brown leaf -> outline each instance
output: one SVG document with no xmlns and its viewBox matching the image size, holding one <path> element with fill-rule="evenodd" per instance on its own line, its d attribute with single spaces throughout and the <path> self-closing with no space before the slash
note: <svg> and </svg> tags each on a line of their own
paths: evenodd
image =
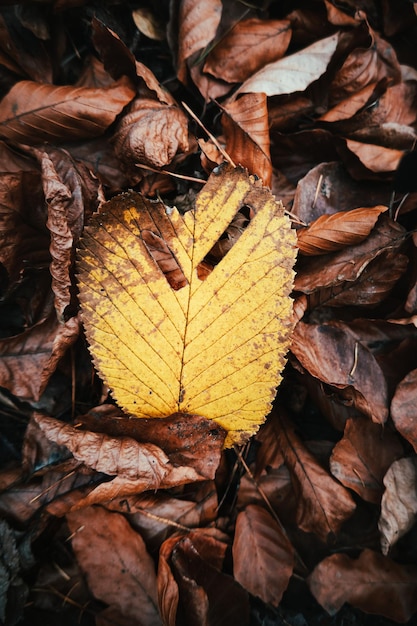
<svg viewBox="0 0 417 626">
<path fill-rule="evenodd" d="M 286 464 L 290 472 L 298 503 L 297 518 L 297 525 L 306 532 L 313 532 L 324 541 L 328 539 L 329 533 L 336 534 L 345 520 L 353 514 L 356 506 L 349 492 L 326 471 L 319 464 L 315 458 L 307 449 L 301 440 L 296 434 L 292 425 L 287 419 L 280 416 L 279 420 L 281 427 L 279 434 L 279 441 Z"/>
<path fill-rule="evenodd" d="M 222 8 L 221 0 L 210 0 L 203 3 L 196 3 L 192 0 L 184 0 L 181 4 L 179 14 L 179 22 L 178 43 L 179 45 L 177 63 L 177 74 L 180 82 L 187 83 L 187 61 L 192 55 L 205 48 L 214 38 L 221 18 Z"/>
<path fill-rule="evenodd" d="M 337 212 L 331 215 L 322 215 L 306 228 L 297 230 L 298 244 L 301 253 L 307 255 L 317 255 L 335 251 L 347 246 L 355 245 L 367 237 L 374 226 L 380 214 L 387 211 L 388 207 L 382 205 L 370 208 L 359 208 L 348 211 Z"/>
<path fill-rule="evenodd" d="M 309 588 L 317 600 L 326 610 L 330 615 L 334 615 L 342 606 L 346 602 L 365 612 L 384 616 L 398 622 L 407 622 L 417 610 L 417 568 L 410 565 L 401 565 L 367 548 L 360 555 L 358 559 L 352 559 L 344 554 L 335 554 L 323 560 L 314 570 L 308 579 Z"/>
<path fill-rule="evenodd" d="M 267 100 L 265 94 L 247 94 L 223 107 L 222 125 L 226 143 L 226 150 L 233 161 L 248 169 L 250 173 L 255 174 L 263 180 L 264 185 L 271 186 L 272 166 L 270 158 L 270 143 L 268 119 Z"/>
<path fill-rule="evenodd" d="M 392 419 L 397 430 L 406 440 L 410 442 L 417 453 L 417 408 L 415 400 L 416 396 L 417 378 L 417 369 L 414 369 L 406 375 L 404 379 L 397 386 L 391 405 L 391 413 Z"/>
<path fill-rule="evenodd" d="M 139 98 L 134 100 L 127 114 L 123 116 L 114 136 L 115 151 L 121 160 L 131 166 L 143 164 L 153 167 L 162 167 L 170 163 L 178 151 L 185 152 L 189 149 L 187 120 L 183 112 L 177 106 L 169 106 L 154 100 L 147 100 Z"/>
<path fill-rule="evenodd" d="M 294 567 L 294 552 L 291 543 L 278 524 L 266 510 L 256 505 L 249 505 L 245 510 L 239 513 L 236 521 L 235 536 L 233 544 L 233 572 L 236 580 L 253 595 L 260 597 L 266 603 L 270 603 L 274 606 L 278 606 L 286 589 Z"/>
<path fill-rule="evenodd" d="M 289 20 L 262 20 L 255 18 L 238 21 L 229 32 L 217 44 L 208 56 L 203 69 L 215 76 L 230 83 L 242 82 L 265 65 L 283 57 L 288 47 L 291 37 L 291 29 Z"/>
<path fill-rule="evenodd" d="M 129 480 L 143 482 L 144 488 L 157 489 L 168 470 L 169 459 L 160 448 L 151 444 L 141 444 L 130 438 L 125 437 L 117 438 L 89 431 L 81 431 L 58 420 L 35 413 L 34 420 L 47 435 L 49 439 L 60 445 L 65 445 L 77 460 L 97 471 L 112 475 L 118 475 Z"/>
<path fill-rule="evenodd" d="M 0 340 L 0 385 L 6 388 L 21 399 L 38 400 L 43 392 L 51 376 L 56 369 L 58 362 L 70 346 L 74 343 L 78 336 L 80 325 L 78 318 L 73 317 L 63 324 L 59 324 L 54 313 L 22 333 L 13 337 Z"/>
<path fill-rule="evenodd" d="M 403 453 L 403 447 L 397 435 L 365 418 L 357 417 L 347 420 L 343 437 L 334 447 L 330 460 L 330 468 L 333 475 L 345 486 L 359 494 L 365 500 L 379 505 L 383 490 L 382 480 L 387 470 L 393 461 L 401 457 Z"/>
<path fill-rule="evenodd" d="M 128 618 L 139 626 L 162 626 L 157 606 L 156 581 L 154 564 L 141 537 L 133 531 L 123 516 L 117 513 L 111 513 L 99 507 L 90 507 L 78 512 L 67 514 L 67 521 L 72 534 L 71 542 L 79 563 L 86 574 L 89 586 L 95 597 L 115 608 L 122 618 Z"/>
<path fill-rule="evenodd" d="M 298 504 L 297 497 L 292 486 L 290 473 L 287 467 L 283 464 L 277 469 L 270 469 L 267 473 L 263 473 L 256 478 L 256 483 L 246 474 L 241 478 L 239 488 L 237 505 L 237 509 L 241 510 L 245 508 L 249 505 L 256 505 L 264 507 L 265 503 L 263 498 L 260 494 L 260 489 L 267 498 L 270 504 L 277 513 L 281 521 L 286 524 L 295 524 L 296 516 L 296 511 Z"/>
<path fill-rule="evenodd" d="M 18 82 L 1 101 L 0 126 L 0 136 L 22 143 L 35 144 L 45 141 L 52 142 L 94 137 L 103 133 L 133 97 L 134 93 L 129 80 L 123 78 L 106 89 L 91 89 L 68 86 L 57 86 L 25 81 Z"/>
<path fill-rule="evenodd" d="M 300 322 L 297 326 L 293 335 L 292 352 L 311 375 L 328 384 L 341 389 L 353 388 L 353 398 L 356 408 L 367 415 L 375 422 L 383 424 L 388 416 L 388 395 L 387 386 L 383 372 L 373 354 L 368 348 L 355 338 L 346 324 L 335 322 L 320 324 L 307 324 Z"/>
<path fill-rule="evenodd" d="M 373 172 L 379 173 L 382 172 L 392 172 L 397 169 L 400 161 L 404 154 L 404 150 L 398 150 L 368 143 L 364 143 L 350 139 L 346 139 L 346 143 L 348 150 L 357 156 L 365 167 Z"/>
<path fill-rule="evenodd" d="M 262 425 L 255 437 L 257 442 L 261 444 L 257 451 L 256 460 L 256 470 L 255 477 L 259 476 L 263 470 L 270 467 L 273 468 L 278 468 L 283 464 L 284 459 L 278 439 L 280 424 L 278 420 L 274 419 L 267 419 L 266 423 Z"/>
<path fill-rule="evenodd" d="M 411 529 L 417 519 L 417 459 L 413 457 L 399 459 L 393 462 L 384 477 L 385 492 L 382 497 L 381 506 L 381 513 L 378 524 L 381 537 L 381 552 L 386 555 L 397 541 Z"/>
<path fill-rule="evenodd" d="M 402 226 L 382 215 L 368 237 L 361 243 L 351 248 L 327 255 L 323 255 L 314 259 L 308 259 L 308 266 L 304 269 L 301 265 L 295 279 L 295 289 L 304 293 L 311 293 L 320 287 L 338 286 L 346 281 L 356 281 L 361 274 L 371 261 L 386 251 L 397 251 L 404 240 L 405 230 Z"/>
</svg>

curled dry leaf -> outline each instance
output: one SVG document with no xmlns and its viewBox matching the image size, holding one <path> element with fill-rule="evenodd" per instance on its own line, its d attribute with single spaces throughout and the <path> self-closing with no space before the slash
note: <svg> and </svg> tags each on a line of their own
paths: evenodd
<svg viewBox="0 0 417 626">
<path fill-rule="evenodd" d="M 305 229 L 301 229 L 297 230 L 298 245 L 301 253 L 305 255 L 318 255 L 335 251 L 348 246 L 356 245 L 362 241 L 367 237 L 374 226 L 380 214 L 388 210 L 388 206 L 377 206 L 370 208 L 359 208 L 348 211 L 343 211 L 329 215 L 323 215 L 317 219 Z"/>
<path fill-rule="evenodd" d="M 325 542 L 330 534 L 337 534 L 341 526 L 353 513 L 356 507 L 355 503 L 350 493 L 325 470 L 321 466 L 313 455 L 307 449 L 301 440 L 296 434 L 290 421 L 282 416 L 280 416 L 279 440 L 285 463 L 290 471 L 292 483 L 297 496 L 297 523 L 302 530 L 315 533 Z"/>
<path fill-rule="evenodd" d="M 122 78 L 107 89 L 91 89 L 68 86 L 58 86 L 36 83 L 29 81 L 20 81 L 8 92 L 1 102 L 0 123 L 0 136 L 25 144 L 35 144 L 47 141 L 52 142 L 95 137 L 103 133 L 127 104 L 133 99 L 134 91 L 129 80 Z"/>
<path fill-rule="evenodd" d="M 375 424 L 366 418 L 360 417 L 347 419 L 343 437 L 334 447 L 330 460 L 330 468 L 333 475 L 345 486 L 359 494 L 365 500 L 379 505 L 383 490 L 382 480 L 387 470 L 393 461 L 401 457 L 403 453 L 403 447 L 398 436 L 387 429 L 383 429 L 379 424 Z"/>
<path fill-rule="evenodd" d="M 417 407 L 415 402 L 417 385 L 417 369 L 414 369 L 406 375 L 404 379 L 399 384 L 396 389 L 391 405 L 391 415 L 395 426 L 398 431 L 406 440 L 410 442 L 417 453 Z"/>
<path fill-rule="evenodd" d="M 272 166 L 270 158 L 270 141 L 267 102 L 266 94 L 246 94 L 223 108 L 222 125 L 226 143 L 226 151 L 234 162 L 247 168 L 250 173 L 255 174 L 263 180 L 264 185 L 271 186 Z"/>
<path fill-rule="evenodd" d="M 199 51 L 204 49 L 214 38 L 221 18 L 222 8 L 221 0 L 211 0 L 197 3 L 192 0 L 185 0 L 180 4 L 178 43 L 177 72 L 178 77 L 183 83 L 187 83 L 187 60 Z"/>
<path fill-rule="evenodd" d="M 359 559 L 353 559 L 344 554 L 335 554 L 323 560 L 314 570 L 308 579 L 309 588 L 317 600 L 329 614 L 333 615 L 347 602 L 365 612 L 384 616 L 397 622 L 407 622 L 417 610 L 417 570 L 416 566 L 401 565 L 374 551 L 367 549 L 360 554 Z"/>
<path fill-rule="evenodd" d="M 279 525 L 265 509 L 255 505 L 248 505 L 245 510 L 239 513 L 236 521 L 235 534 L 233 545 L 233 570 L 234 578 L 248 591 L 253 595 L 260 597 L 266 603 L 270 603 L 274 606 L 278 606 L 292 574 L 294 565 L 294 550 L 289 540 Z"/>
<path fill-rule="evenodd" d="M 385 491 L 382 498 L 381 507 L 381 513 L 378 524 L 381 537 L 381 551 L 386 555 L 397 541 L 411 529 L 417 519 L 417 461 L 416 457 L 397 459 L 388 470 L 384 478 Z"/>
<path fill-rule="evenodd" d="M 228 33 L 220 40 L 209 54 L 203 69 L 222 80 L 231 83 L 243 82 L 262 67 L 283 57 L 288 47 L 291 37 L 291 26 L 289 20 L 262 20 L 255 18 L 238 21 Z"/>
<path fill-rule="evenodd" d="M 303 91 L 314 81 L 324 74 L 338 44 L 338 33 L 318 41 L 300 51 L 265 66 L 243 83 L 237 93 L 258 92 L 264 93 L 268 96 L 290 94 L 299 91 Z"/>
<path fill-rule="evenodd" d="M 78 561 L 86 575 L 89 587 L 96 598 L 104 602 L 114 610 L 118 619 L 116 623 L 121 623 L 119 619 L 125 619 L 140 626 L 163 626 L 158 611 L 156 578 L 153 560 L 147 551 L 144 541 L 130 526 L 124 517 L 117 513 L 111 513 L 100 507 L 90 507 L 67 515 L 67 520 L 71 533 L 71 542 Z"/>
<path fill-rule="evenodd" d="M 255 432 L 269 410 L 285 359 L 291 328 L 291 291 L 295 253 L 293 232 L 280 204 L 276 203 L 271 194 L 242 169 L 228 167 L 215 170 L 196 200 L 196 208 L 181 216 L 178 211 L 155 202 L 151 203 L 137 194 L 128 194 L 113 199 L 94 220 L 84 235 L 79 263 L 80 298 L 83 310 L 83 318 L 95 363 L 122 407 L 136 417 L 163 417 L 176 412 L 201 415 L 214 421 L 228 431 L 227 446 L 245 439 Z M 198 275 L 198 267 L 239 210 L 246 205 L 251 206 L 255 215 L 232 249 L 203 281 Z M 164 240 L 171 252 L 172 259 L 182 270 L 187 284 L 178 290 L 173 289 L 144 244 L 143 233 L 150 230 Z"/>
<path fill-rule="evenodd" d="M 151 444 L 141 444 L 130 438 L 125 437 L 117 438 L 89 431 L 81 431 L 58 420 L 38 414 L 34 414 L 34 420 L 51 440 L 60 445 L 65 445 L 77 460 L 97 471 L 134 481 L 138 480 L 148 485 L 150 489 L 157 489 L 169 468 L 169 459 L 161 449 Z"/>
<path fill-rule="evenodd" d="M 16 336 L 0 340 L 0 385 L 22 399 L 33 400 L 39 400 L 51 376 L 55 372 L 58 362 L 70 346 L 74 343 L 78 336 L 80 324 L 78 318 L 72 317 L 64 323 L 59 323 L 54 313 L 49 317 Z"/>
<path fill-rule="evenodd" d="M 351 388 L 352 398 L 357 409 L 367 415 L 375 422 L 382 424 L 388 419 L 388 395 L 387 384 L 382 370 L 375 357 L 367 347 L 357 340 L 346 324 L 335 322 L 320 324 L 307 324 L 299 322 L 293 334 L 291 350 L 305 369 L 313 376 L 325 383 L 341 389 Z"/>
<path fill-rule="evenodd" d="M 178 151 L 185 152 L 189 149 L 187 120 L 185 115 L 178 107 L 166 105 L 155 100 L 143 99 L 139 98 L 133 102 L 127 114 L 123 116 L 114 136 L 115 151 L 119 158 L 130 166 L 143 164 L 153 167 L 162 167 L 170 163 Z"/>
</svg>

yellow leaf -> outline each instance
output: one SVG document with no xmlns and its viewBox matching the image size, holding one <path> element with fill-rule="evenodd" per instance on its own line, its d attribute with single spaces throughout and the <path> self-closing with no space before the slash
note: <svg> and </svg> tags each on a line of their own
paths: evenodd
<svg viewBox="0 0 417 626">
<path fill-rule="evenodd" d="M 216 169 L 198 196 L 195 208 L 183 215 L 159 202 L 152 201 L 132 192 L 113 198 L 93 220 L 83 236 L 78 265 L 80 293 L 84 324 L 95 364 L 119 405 L 127 412 L 138 417 L 162 417 L 177 412 L 200 415 L 215 421 L 229 432 L 225 446 L 243 441 L 256 431 L 270 409 L 285 361 L 291 330 L 293 267 L 296 255 L 295 236 L 281 204 L 243 169 L 228 166 Z M 202 281 L 196 269 L 227 228 L 240 208 L 250 206 L 254 216 L 230 251 Z"/>
</svg>

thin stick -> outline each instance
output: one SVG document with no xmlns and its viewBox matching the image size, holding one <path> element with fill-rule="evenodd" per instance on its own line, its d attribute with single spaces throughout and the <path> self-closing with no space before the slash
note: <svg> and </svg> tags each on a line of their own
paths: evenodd
<svg viewBox="0 0 417 626">
<path fill-rule="evenodd" d="M 322 182 L 323 178 L 323 174 L 320 174 L 317 184 L 315 192 L 315 195 L 312 206 L 311 208 L 314 209 L 315 208 L 318 197 L 319 192 Z"/>
<path fill-rule="evenodd" d="M 166 170 L 159 170 L 143 164 L 139 163 L 134 164 L 142 169 L 151 171 L 155 173 L 159 173 L 169 175 L 174 177 L 192 182 L 195 182 L 203 185 L 208 181 L 200 179 L 194 177 L 183 175 Z"/>
<path fill-rule="evenodd" d="M 182 102 L 182 105 L 189 114 L 197 123 L 207 134 L 212 141 L 223 156 L 227 162 L 235 168 L 236 165 L 231 158 L 227 153 L 220 145 L 217 140 L 207 129 L 192 110 L 188 106 L 185 102 Z"/>
</svg>

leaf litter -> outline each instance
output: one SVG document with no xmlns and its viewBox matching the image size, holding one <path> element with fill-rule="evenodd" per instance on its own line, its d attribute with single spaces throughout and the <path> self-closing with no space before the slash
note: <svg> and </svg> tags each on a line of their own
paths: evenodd
<svg viewBox="0 0 417 626">
<path fill-rule="evenodd" d="M 322 624 L 411 624 L 416 612 L 416 345 L 415 169 L 417 64 L 412 47 L 417 18 L 413 3 L 294 3 L 290 9 L 272 2 L 259 7 L 232 1 L 162 3 L 160 13 L 147 3 L 105 8 L 63 1 L 40 5 L 8 5 L 0 8 L 0 138 L 0 412 L 1 620 L 6 624 L 43 624 L 49 619 L 87 624 Z M 178 373 L 178 340 L 190 324 L 189 367 Z M 193 305 L 188 295 L 198 284 L 202 303 L 200 326 L 187 316 Z M 258 336 L 251 368 L 244 367 L 244 341 Z M 144 275 L 156 282 L 151 303 L 136 286 Z M 269 219 L 288 224 L 272 238 L 263 231 Z M 290 293 L 296 240 L 299 247 L 291 317 Z M 225 187 L 246 186 L 233 207 Z M 170 304 L 157 319 L 152 316 L 162 292 Z M 278 204 L 263 187 L 270 187 L 292 221 L 292 231 Z M 128 329 L 132 325 L 146 341 L 138 344 Z M 156 328 L 166 344 L 151 347 Z M 235 262 L 235 283 L 228 280 L 220 284 Z M 79 284 L 74 262 L 82 246 Z M 112 273 L 104 272 L 117 244 Z M 127 204 L 138 213 L 124 222 Z M 112 231 L 111 244 L 105 233 L 109 214 Z M 124 286 L 118 302 L 114 277 Z M 221 166 L 225 152 L 235 167 Z"/>
</svg>

